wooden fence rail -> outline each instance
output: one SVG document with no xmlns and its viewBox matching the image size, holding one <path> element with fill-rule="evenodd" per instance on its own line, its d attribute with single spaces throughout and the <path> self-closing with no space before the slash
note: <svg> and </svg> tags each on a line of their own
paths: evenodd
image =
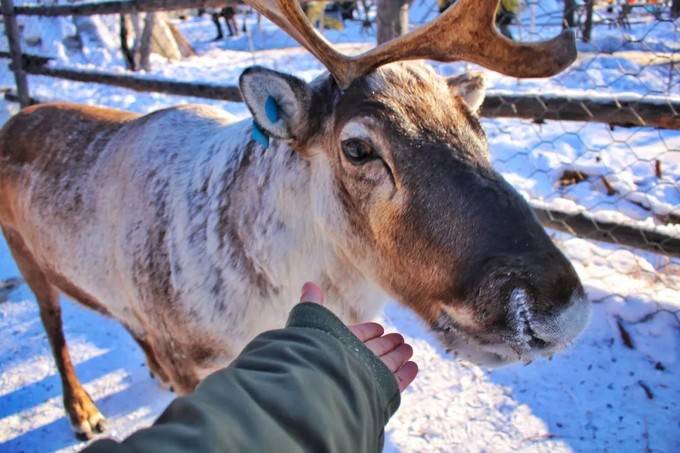
<svg viewBox="0 0 680 453">
<path fill-rule="evenodd" d="M 175 95 L 187 96 L 235 102 L 242 102 L 241 94 L 238 86 L 227 86 L 201 82 L 186 82 L 148 78 L 141 76 L 125 74 L 114 74 L 98 71 L 85 71 L 47 66 L 36 66 L 28 64 L 24 69 L 29 74 L 48 76 L 82 82 L 92 82 L 125 88 L 143 92 L 156 92 Z"/>
<path fill-rule="evenodd" d="M 117 0 L 111 1 L 83 3 L 68 5 L 25 5 L 13 7 L 16 15 L 50 16 L 48 17 L 61 16 L 97 15 L 116 14 L 124 14 L 144 12 L 166 11 L 186 9 L 192 9 L 214 7 L 222 7 L 231 4 L 237 4 L 232 0 Z"/>
<path fill-rule="evenodd" d="M 589 122 L 598 122 L 621 126 L 642 126 L 671 129 L 680 129 L 680 100 L 621 97 L 598 97 L 568 94 L 558 96 L 524 93 L 517 94 L 507 93 L 498 94 L 487 97 L 482 107 L 481 115 L 487 117 L 511 117 L 532 119 L 536 121 L 549 120 L 559 120 Z"/>
<path fill-rule="evenodd" d="M 571 234 L 580 237 L 619 245 L 623 245 L 675 257 L 680 259 L 680 237 L 673 236 L 637 226 L 602 221 L 582 213 L 568 213 L 537 206 L 532 207 L 539 220 L 544 226 Z"/>
</svg>

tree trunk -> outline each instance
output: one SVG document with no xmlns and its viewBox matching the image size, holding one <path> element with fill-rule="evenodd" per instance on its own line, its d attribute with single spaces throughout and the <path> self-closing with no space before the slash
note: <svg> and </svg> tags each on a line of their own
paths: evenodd
<svg viewBox="0 0 680 453">
<path fill-rule="evenodd" d="M 121 50 L 125 59 L 126 63 L 127 69 L 132 71 L 136 70 L 134 56 L 130 47 L 129 42 L 130 35 L 129 28 L 129 22 L 125 14 L 120 14 L 119 18 L 120 24 L 120 36 Z"/>
<path fill-rule="evenodd" d="M 146 71 L 150 70 L 151 41 L 155 25 L 156 13 L 154 12 L 145 13 L 144 25 L 140 40 L 139 51 L 139 68 Z"/>
<path fill-rule="evenodd" d="M 408 31 L 409 23 L 409 12 L 410 0 L 378 0 L 377 23 L 377 40 L 379 44 L 390 40 L 404 34 Z"/>
<path fill-rule="evenodd" d="M 179 30 L 170 23 L 162 12 L 150 12 L 143 16 L 141 14 L 121 15 L 120 24 L 120 30 L 121 48 L 129 70 L 150 70 L 150 54 L 154 53 L 170 60 L 177 60 L 195 55 L 193 48 Z"/>
<path fill-rule="evenodd" d="M 180 54 L 183 59 L 189 57 L 197 55 L 195 51 L 191 46 L 189 42 L 186 38 L 177 27 L 173 24 L 165 20 L 165 25 L 167 25 L 168 29 L 172 35 L 173 39 L 177 46 Z M 245 27 L 245 19 L 244 21 L 244 29 Z"/>
<path fill-rule="evenodd" d="M 564 9 L 563 28 L 571 28 L 575 26 L 575 22 L 576 0 L 564 0 Z"/>
<path fill-rule="evenodd" d="M 593 13 L 595 0 L 586 0 L 586 17 L 583 32 L 582 41 L 587 43 L 590 42 L 592 33 Z"/>
<path fill-rule="evenodd" d="M 676 18 L 680 17 L 680 0 L 673 0 L 671 8 L 671 16 L 672 18 Z"/>
</svg>

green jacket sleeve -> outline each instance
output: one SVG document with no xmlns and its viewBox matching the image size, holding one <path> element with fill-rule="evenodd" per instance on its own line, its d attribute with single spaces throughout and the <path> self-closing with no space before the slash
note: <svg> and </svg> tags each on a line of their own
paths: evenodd
<svg viewBox="0 0 680 453">
<path fill-rule="evenodd" d="M 399 406 L 400 397 L 396 381 L 384 364 L 359 341 L 331 312 L 319 305 L 304 302 L 292 309 L 286 328 L 264 333 L 255 338 L 229 366 L 207 377 L 192 394 L 175 399 L 150 428 L 139 430 L 121 443 L 106 438 L 91 444 L 85 451 L 89 453 L 152 452 L 377 452 L 382 449 L 385 424 Z"/>
</svg>

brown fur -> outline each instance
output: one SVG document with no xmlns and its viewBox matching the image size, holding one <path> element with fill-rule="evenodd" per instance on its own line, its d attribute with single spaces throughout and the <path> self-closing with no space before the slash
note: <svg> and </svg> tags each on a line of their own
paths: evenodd
<svg viewBox="0 0 680 453">
<path fill-rule="evenodd" d="M 138 117 L 136 114 L 97 107 L 62 104 L 46 104 L 26 108 L 9 120 L 0 133 L 0 163 L 0 186 L 3 190 L 0 196 L 0 212 L 3 223 L 18 222 L 17 229 L 23 231 L 30 225 L 21 225 L 21 210 L 16 204 L 15 192 L 28 182 L 26 174 L 28 168 L 34 171 L 39 171 L 54 181 L 54 186 L 42 188 L 51 191 L 62 189 L 64 184 L 77 184 L 78 177 L 87 171 L 89 163 L 96 158 L 97 142 L 101 143 L 124 123 Z M 81 208 L 77 191 L 72 191 L 76 194 L 60 209 L 66 216 Z"/>
<path fill-rule="evenodd" d="M 89 145 L 103 131 L 114 130 L 124 123 L 140 116 L 136 114 L 105 108 L 91 106 L 67 104 L 44 104 L 25 108 L 7 122 L 0 137 L 0 146 L 3 150 L 3 156 L 16 165 L 43 163 L 45 170 L 61 171 L 57 164 L 61 161 L 53 156 L 45 156 L 43 151 L 47 146 L 58 153 L 62 152 L 67 153 L 70 159 L 77 162 L 84 158 Z"/>
</svg>

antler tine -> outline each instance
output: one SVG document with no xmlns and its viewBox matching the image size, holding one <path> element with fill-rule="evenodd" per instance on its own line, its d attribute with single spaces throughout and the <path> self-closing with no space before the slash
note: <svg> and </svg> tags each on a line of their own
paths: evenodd
<svg viewBox="0 0 680 453">
<path fill-rule="evenodd" d="M 528 77 L 548 77 L 558 73 L 570 65 L 576 58 L 575 35 L 568 30 L 551 40 L 533 43 L 517 43 L 499 34 L 495 26 L 495 15 L 500 0 L 459 0 L 433 21 L 405 35 L 383 44 L 361 55 L 349 57 L 337 52 L 309 23 L 296 0 L 245 0 L 286 31 L 325 65 L 341 87 L 345 88 L 355 79 L 368 73 L 382 65 L 400 60 L 419 59 L 431 59 L 446 62 L 461 60 L 469 61 L 506 75 L 523 78 Z"/>
<path fill-rule="evenodd" d="M 558 73 L 570 65 L 576 58 L 575 36 L 569 29 L 551 40 L 534 43 L 517 43 L 501 35 L 496 29 L 495 18 L 499 0 L 458 0 L 455 4 L 430 23 L 405 35 L 377 47 L 353 59 L 355 67 L 354 74 L 360 75 L 365 74 L 384 64 L 394 61 L 412 59 L 431 59 L 441 61 L 450 61 L 463 60 L 472 62 L 506 75 L 523 78 L 528 77 L 548 77 Z"/>
</svg>

